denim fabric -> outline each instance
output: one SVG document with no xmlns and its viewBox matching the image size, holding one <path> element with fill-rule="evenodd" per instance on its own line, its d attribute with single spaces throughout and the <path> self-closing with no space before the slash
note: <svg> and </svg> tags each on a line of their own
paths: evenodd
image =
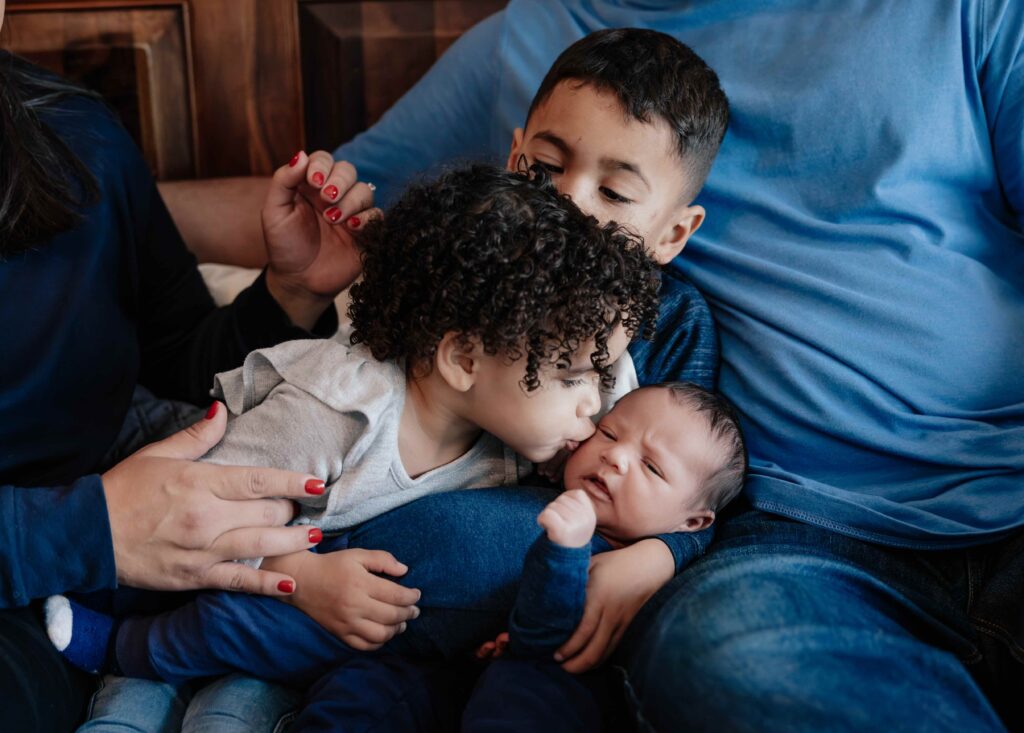
<svg viewBox="0 0 1024 733">
<path fill-rule="evenodd" d="M 633 624 L 619 656 L 628 669 L 642 722 L 656 730 L 669 730 L 685 719 L 690 731 L 720 730 L 726 720 L 731 731 L 991 731 L 1024 729 L 1024 653 L 1024 532 L 992 545 L 957 551 L 908 551 L 869 544 L 813 526 L 750 510 L 723 522 L 707 555 L 658 593 Z"/>
<path fill-rule="evenodd" d="M 254 733 L 258 732 L 277 733 L 288 729 L 302 696 L 297 690 L 250 677 L 234 674 L 213 681 L 196 692 L 185 714 L 180 733 Z"/>
<path fill-rule="evenodd" d="M 150 733 L 178 733 L 192 693 L 191 687 L 174 685 L 160 682 L 107 675 L 103 677 L 98 688 L 91 701 L 86 723 L 78 729 L 78 733 L 121 733 L 126 730 Z"/>
</svg>

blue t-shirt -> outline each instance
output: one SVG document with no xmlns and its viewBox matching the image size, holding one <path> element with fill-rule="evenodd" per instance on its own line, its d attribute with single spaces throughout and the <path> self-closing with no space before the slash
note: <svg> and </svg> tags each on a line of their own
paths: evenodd
<svg viewBox="0 0 1024 733">
<path fill-rule="evenodd" d="M 804 0 L 696 0 L 689 2 L 586 0 L 512 0 L 507 8 L 468 32 L 377 125 L 338 150 L 390 201 L 408 177 L 454 159 L 478 156 L 501 161 L 547 68 L 563 48 L 594 29 L 627 25 L 659 29 L 687 43 L 716 70 L 731 101 L 732 125 L 699 202 L 709 211 L 707 221 L 673 265 L 705 294 L 719 326 L 723 361 L 719 385 L 740 411 L 752 459 L 746 493 L 755 506 L 866 539 L 906 547 L 952 547 L 988 541 L 1024 524 L 1024 4 L 1017 0 L 862 0 L 838 4 Z"/>
</svg>

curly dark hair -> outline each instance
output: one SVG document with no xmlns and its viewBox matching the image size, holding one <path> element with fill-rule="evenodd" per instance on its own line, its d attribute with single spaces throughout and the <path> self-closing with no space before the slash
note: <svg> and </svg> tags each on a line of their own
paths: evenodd
<svg viewBox="0 0 1024 733">
<path fill-rule="evenodd" d="M 525 389 L 532 391 L 540 385 L 539 370 L 548 362 L 565 369 L 581 346 L 593 339 L 596 348 L 590 359 L 605 385 L 611 384 L 606 340 L 621 323 L 631 337 L 651 338 L 657 313 L 660 271 L 646 253 L 642 241 L 612 224 L 603 226 L 557 192 L 543 171 L 535 167 L 526 175 L 479 164 L 445 173 L 432 182 L 412 185 L 382 219 L 371 223 L 360 234 L 364 278 L 352 288 L 349 312 L 353 325 L 352 343 L 365 343 L 378 360 L 403 359 L 414 374 L 428 373 L 438 345 L 447 332 L 456 332 L 464 342 L 478 338 L 487 354 L 503 354 L 513 361 L 526 357 Z"/>
</svg>

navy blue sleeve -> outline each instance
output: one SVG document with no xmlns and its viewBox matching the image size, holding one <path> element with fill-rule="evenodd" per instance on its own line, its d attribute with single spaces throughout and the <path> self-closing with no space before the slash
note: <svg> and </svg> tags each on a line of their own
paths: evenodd
<svg viewBox="0 0 1024 733">
<path fill-rule="evenodd" d="M 663 269 L 659 313 L 654 339 L 650 341 L 635 341 L 629 348 L 641 386 L 667 381 L 688 381 L 710 390 L 716 389 L 719 362 L 719 348 L 716 327 L 709 307 L 697 288 L 680 274 L 670 269 Z"/>
<path fill-rule="evenodd" d="M 199 404 L 208 402 L 214 374 L 239 366 L 250 351 L 289 340 L 330 335 L 337 329 L 338 321 L 334 306 L 329 307 L 311 333 L 294 325 L 266 289 L 265 272 L 231 304 L 222 308 L 216 307 L 198 270 L 195 258 L 185 247 L 148 172 L 138 184 L 148 190 L 149 196 L 139 220 L 141 226 L 137 246 L 138 329 L 141 354 L 139 381 L 159 396 L 186 400 Z"/>
<path fill-rule="evenodd" d="M 5 519 L 0 525 L 0 608 L 24 606 L 31 600 L 70 590 L 85 591 L 116 587 L 116 570 L 102 484 L 98 474 L 82 478 L 68 486 L 28 489 L 11 486 L 0 486 L 0 513 Z"/>
<path fill-rule="evenodd" d="M 666 544 L 673 556 L 676 575 L 692 562 L 704 554 L 714 535 L 714 525 L 698 532 L 679 532 L 656 535 L 653 539 L 658 539 Z"/>
<path fill-rule="evenodd" d="M 568 548 L 552 543 L 543 532 L 530 548 L 526 556 L 517 598 L 509 622 L 509 655 L 518 657 L 549 658 L 570 637 L 583 616 L 591 551 L 590 545 L 579 548 Z"/>
</svg>

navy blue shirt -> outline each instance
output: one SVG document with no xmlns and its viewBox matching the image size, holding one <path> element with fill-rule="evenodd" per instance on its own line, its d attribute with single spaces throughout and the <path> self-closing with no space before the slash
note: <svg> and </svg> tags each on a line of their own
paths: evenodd
<svg viewBox="0 0 1024 733">
<path fill-rule="evenodd" d="M 148 167 L 124 129 L 100 103 L 78 96 L 41 115 L 95 176 L 102 196 L 98 203 L 84 210 L 81 225 L 32 250 L 0 262 L 0 327 L 3 331 L 3 357 L 0 361 L 0 578 L 0 607 L 18 606 L 49 594 L 115 587 L 116 572 L 101 477 L 93 473 L 119 431 L 137 382 L 160 396 L 206 404 L 214 373 L 237 366 L 250 350 L 310 334 L 293 326 L 266 290 L 262 277 L 229 307 L 216 308 L 157 191 Z M 328 334 L 337 324 L 332 308 L 314 330 Z"/>
</svg>

